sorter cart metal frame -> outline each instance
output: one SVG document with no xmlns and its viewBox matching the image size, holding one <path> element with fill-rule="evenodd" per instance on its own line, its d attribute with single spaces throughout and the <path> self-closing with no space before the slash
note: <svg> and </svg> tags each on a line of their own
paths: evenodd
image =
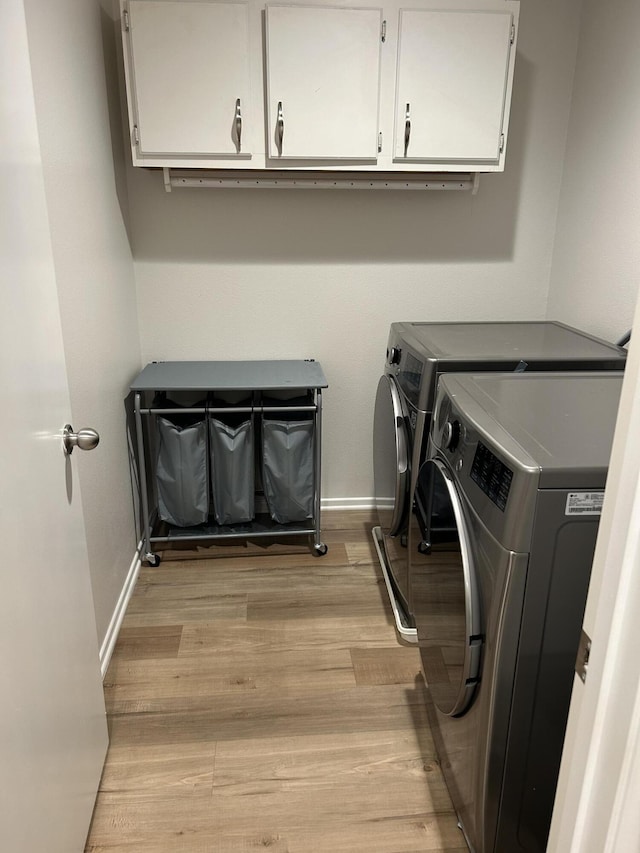
<svg viewBox="0 0 640 853">
<path fill-rule="evenodd" d="M 320 537 L 322 405 L 322 389 L 328 385 L 320 364 L 314 360 L 154 362 L 147 365 L 130 386 L 134 396 L 134 413 L 138 459 L 142 536 L 142 560 L 153 566 L 159 565 L 160 557 L 152 548 L 153 544 L 180 541 L 219 541 L 231 539 L 249 539 L 307 535 L 312 539 L 315 553 L 322 557 L 329 550 Z M 150 428 L 145 430 L 143 418 L 178 414 L 217 415 L 221 414 L 310 413 L 313 421 L 313 461 L 314 475 L 313 516 L 305 522 L 277 523 L 265 515 L 251 522 L 234 525 L 207 524 L 198 528 L 170 528 L 167 535 L 153 535 L 153 529 L 157 519 L 157 505 L 151 510 L 147 465 L 150 449 Z M 176 408 L 156 406 L 148 402 L 148 396 L 160 392 L 218 393 L 241 392 L 251 396 L 251 403 L 236 405 L 207 405 Z M 312 402 L 304 405 L 288 405 L 285 399 L 281 405 L 263 405 L 262 395 L 266 392 L 307 394 Z"/>
</svg>

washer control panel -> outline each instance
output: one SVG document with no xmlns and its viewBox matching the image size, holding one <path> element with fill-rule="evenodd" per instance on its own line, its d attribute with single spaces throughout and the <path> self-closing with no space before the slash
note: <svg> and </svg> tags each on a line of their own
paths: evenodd
<svg viewBox="0 0 640 853">
<path fill-rule="evenodd" d="M 478 442 L 471 469 L 470 477 L 500 510 L 504 512 L 506 507 L 514 472 L 498 459 L 482 442 Z"/>
</svg>

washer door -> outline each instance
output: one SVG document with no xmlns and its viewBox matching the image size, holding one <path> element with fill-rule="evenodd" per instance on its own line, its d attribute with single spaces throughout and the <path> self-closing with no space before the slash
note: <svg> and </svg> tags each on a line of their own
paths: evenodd
<svg viewBox="0 0 640 853">
<path fill-rule="evenodd" d="M 380 527 L 386 535 L 393 536 L 398 533 L 405 517 L 409 472 L 407 427 L 399 390 L 393 377 L 384 374 L 379 381 L 375 405 L 374 428 L 374 469 L 376 505 Z"/>
<path fill-rule="evenodd" d="M 428 555 L 422 555 L 413 569 L 412 582 L 417 630 L 426 680 L 434 703 L 445 715 L 456 716 L 463 714 L 470 704 L 480 677 L 480 665 L 482 641 L 481 615 L 469 537 L 460 499 L 448 468 L 440 459 L 425 462 L 422 473 L 432 480 L 433 490 L 448 506 L 439 509 L 453 520 L 446 541 L 434 547 Z"/>
</svg>

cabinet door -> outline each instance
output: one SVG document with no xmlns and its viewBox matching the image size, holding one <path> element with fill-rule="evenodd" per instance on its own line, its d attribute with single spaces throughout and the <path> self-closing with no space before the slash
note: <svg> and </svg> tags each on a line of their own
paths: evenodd
<svg viewBox="0 0 640 853">
<path fill-rule="evenodd" d="M 246 109 L 249 105 L 248 39 L 248 8 L 246 3 L 231 3 L 152 0 L 128 0 L 129 95 L 133 115 L 135 152 L 144 166 L 144 155 L 175 155 L 235 157 L 250 154 Z"/>
<path fill-rule="evenodd" d="M 509 11 L 461 11 L 401 10 L 400 15 L 394 145 L 394 159 L 421 162 L 467 162 L 475 164 L 496 164 L 500 159 L 506 96 L 508 89 L 513 16 Z"/>
<path fill-rule="evenodd" d="M 375 161 L 377 156 L 381 21 L 381 10 L 301 6 L 267 6 L 266 14 L 267 74 L 268 96 L 268 157 L 325 160 L 359 159 Z"/>
</svg>

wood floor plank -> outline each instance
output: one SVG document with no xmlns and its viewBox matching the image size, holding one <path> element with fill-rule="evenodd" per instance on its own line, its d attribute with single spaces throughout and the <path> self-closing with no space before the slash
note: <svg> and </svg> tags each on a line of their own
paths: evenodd
<svg viewBox="0 0 640 853">
<path fill-rule="evenodd" d="M 396 646 L 388 648 L 376 649 L 358 647 L 350 649 L 357 685 L 372 685 L 414 683 L 421 671 L 420 651 L 416 648 Z"/>
<path fill-rule="evenodd" d="M 290 834 L 289 853 L 373 853 L 460 853 L 468 853 L 468 849 L 460 846 L 464 841 L 455 816 L 450 813 L 440 814 L 409 814 L 399 816 L 384 816 L 374 820 L 358 819 L 348 825 L 338 822 L 328 824 L 320 834 L 315 827 Z"/>
<path fill-rule="evenodd" d="M 177 657 L 182 639 L 183 625 L 159 625 L 161 626 L 133 627 L 125 627 L 121 628 L 116 646 L 112 658 L 111 665 L 115 662 L 123 660 L 136 660 Z"/>
<path fill-rule="evenodd" d="M 306 812 L 288 811 L 286 821 L 279 815 L 269 815 L 257 796 L 250 806 L 246 804 L 240 819 L 235 809 L 228 810 L 226 805 L 213 797 L 208 801 L 198 798 L 186 803 L 182 800 L 145 801 L 125 807 L 118 803 L 101 802 L 96 810 L 87 851 L 94 853 L 193 853 L 250 853 L 265 849 L 279 853 L 424 853 L 431 851 L 450 853 L 461 851 L 462 836 L 452 813 L 418 813 L 407 810 L 402 815 L 355 815 L 344 819 L 339 815 L 331 821 L 314 819 L 313 804 L 309 803 Z"/>
<path fill-rule="evenodd" d="M 324 565 L 328 566 L 345 564 L 347 560 L 343 537 L 337 536 L 325 556 L 320 557 L 306 544 L 302 546 L 287 546 L 286 543 L 273 546 L 243 548 L 241 545 L 233 546 L 212 546 L 217 549 L 215 553 L 209 556 L 200 551 L 170 552 L 170 556 L 176 558 L 171 561 L 167 552 L 162 553 L 163 562 L 160 567 L 151 571 L 162 572 L 172 561 L 177 567 L 183 562 L 201 563 L 204 561 L 213 570 L 219 562 L 230 560 L 238 564 L 260 565 L 264 568 L 284 568 L 294 566 L 304 566 L 310 569 L 318 568 Z"/>
<path fill-rule="evenodd" d="M 303 619 L 315 619 L 323 617 L 340 617 L 346 620 L 355 616 L 376 616 L 385 622 L 390 612 L 388 602 L 383 599 L 384 590 L 380 583 L 344 583 L 327 584 L 321 588 L 311 590 L 291 588 L 283 590 L 277 598 L 268 592 L 254 592 L 248 594 L 247 605 L 247 621 L 253 621 Z"/>
<path fill-rule="evenodd" d="M 299 807 L 292 810 L 305 812 L 305 804 L 313 802 L 313 820 L 335 820 L 341 814 L 376 817 L 379 786 L 384 786 L 387 814 L 404 814 L 408 812 L 439 812 L 448 809 L 449 797 L 438 768 L 433 745 L 428 745 L 429 759 L 420 754 L 416 732 L 391 730 L 379 732 L 334 733 L 320 735 L 227 741 L 219 744 L 216 752 L 213 797 L 232 798 L 231 808 L 243 809 L 251 797 L 258 796 L 273 801 L 267 811 L 287 810 L 297 799 Z"/>
<path fill-rule="evenodd" d="M 187 708 L 181 698 L 163 698 L 109 702 L 111 737 L 121 745 L 193 742 L 198 741 L 209 742 L 243 738 L 384 730 L 428 728 L 424 690 L 406 685 L 385 685 L 372 687 L 358 687 L 335 691 L 323 691 L 306 697 L 278 695 L 255 691 L 238 695 L 220 695 L 213 703 L 210 696 L 194 697 Z"/>
<path fill-rule="evenodd" d="M 340 559 L 333 562 L 317 557 L 310 566 L 290 561 L 287 565 L 275 559 L 272 564 L 259 558 L 226 558 L 207 561 L 187 560 L 163 564 L 159 569 L 145 569 L 138 580 L 135 595 L 187 594 L 190 585 L 204 585 L 219 593 L 224 589 L 230 594 L 237 594 L 264 589 L 290 588 L 294 586 L 302 591 L 322 588 L 331 585 L 353 584 L 359 586 L 365 584 L 378 584 L 382 577 L 373 565 L 353 566 L 348 559 L 346 546 L 342 545 Z"/>
<path fill-rule="evenodd" d="M 346 529 L 334 528 L 322 529 L 322 541 L 327 544 L 330 550 L 336 544 L 343 543 L 348 550 L 349 545 L 363 542 L 363 532 L 364 528 L 356 528 L 355 527 Z"/>
<path fill-rule="evenodd" d="M 336 650 L 316 649 L 311 656 L 306 650 L 288 649 L 276 656 L 269 652 L 256 653 L 234 650 L 232 655 L 210 655 L 206 657 L 133 661 L 128 660 L 110 667 L 104 686 L 107 699 L 111 705 L 114 700 L 183 699 L 186 706 L 191 700 L 201 697 L 243 696 L 254 692 L 301 697 L 314 692 L 339 689 L 356 685 L 350 650 Z"/>
<path fill-rule="evenodd" d="M 197 794 L 210 798 L 212 793 L 214 760 L 216 749 L 216 744 L 204 744 L 199 742 L 195 744 L 181 744 L 179 750 L 173 745 L 132 746 L 122 747 L 110 745 L 99 789 L 104 801 L 124 803 L 131 803 L 149 799 L 180 798 L 190 798 Z"/>
<path fill-rule="evenodd" d="M 213 592 L 210 585 L 194 583 L 190 585 L 186 584 L 180 592 L 174 588 L 159 595 L 157 586 L 150 586 L 131 597 L 122 627 L 137 627 L 182 624 L 195 621 L 238 619 L 245 620 L 247 609 L 247 594 L 225 594 L 218 588 L 217 592 Z"/>
<path fill-rule="evenodd" d="M 371 566 L 375 571 L 378 578 L 382 581 L 382 573 L 379 564 L 377 553 L 372 538 L 364 541 L 360 537 L 359 539 L 345 543 L 345 548 L 349 563 L 352 567 L 361 566 Z"/>
<path fill-rule="evenodd" d="M 323 531 L 334 530 L 332 529 L 345 531 L 355 530 L 364 535 L 377 523 L 377 515 L 375 510 L 326 510 L 322 512 L 321 519 L 321 526 Z"/>
<path fill-rule="evenodd" d="M 210 561 L 219 559 L 256 556 L 298 554 L 311 555 L 309 537 L 305 535 L 304 537 L 286 537 L 279 541 L 271 540 L 234 540 L 214 542 L 194 542 L 174 540 L 168 543 L 158 543 L 157 548 L 162 557 L 163 563 L 168 561 L 175 562 L 186 560 L 198 561 L 203 560 Z"/>
<path fill-rule="evenodd" d="M 276 654 L 292 648 L 309 651 L 320 648 L 329 649 L 349 649 L 355 646 L 363 648 L 386 648 L 396 643 L 396 633 L 391 618 L 382 619 L 377 612 L 375 615 L 354 615 L 349 619 L 333 616 L 321 616 L 316 618 L 275 620 L 253 620 L 247 623 L 192 623 L 183 627 L 179 656 L 208 655 L 213 653 L 238 651 L 269 652 Z"/>
</svg>

